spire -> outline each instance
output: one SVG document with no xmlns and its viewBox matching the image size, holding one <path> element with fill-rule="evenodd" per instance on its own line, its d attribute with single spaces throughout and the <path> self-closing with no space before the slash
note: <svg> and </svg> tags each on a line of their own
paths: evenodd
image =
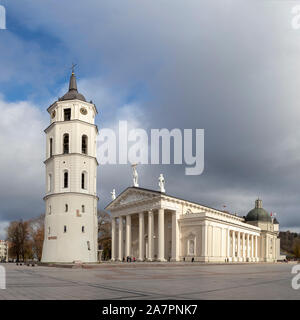
<svg viewBox="0 0 300 320">
<path fill-rule="evenodd" d="M 76 77 L 74 71 L 74 69 L 76 65 L 73 64 L 72 67 L 72 73 L 70 77 L 69 85 L 69 89 L 68 91 L 63 97 L 59 98 L 59 101 L 71 100 L 78 99 L 76 100 L 86 101 L 85 97 L 81 94 L 78 92 L 77 85 Z"/>
<path fill-rule="evenodd" d="M 69 87 L 69 93 L 70 91 L 74 91 L 78 92 L 77 88 L 77 84 L 76 77 L 74 73 L 74 70 L 73 70 L 70 78 Z"/>
</svg>

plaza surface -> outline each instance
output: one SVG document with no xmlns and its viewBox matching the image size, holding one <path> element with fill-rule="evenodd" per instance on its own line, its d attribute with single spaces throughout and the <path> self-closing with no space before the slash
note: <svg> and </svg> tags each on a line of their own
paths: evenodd
<svg viewBox="0 0 300 320">
<path fill-rule="evenodd" d="M 294 290 L 291 286 L 291 280 L 295 275 L 290 273 L 294 264 L 289 263 L 267 264 L 222 264 L 218 265 L 182 263 L 136 263 L 110 264 L 100 264 L 96 267 L 86 266 L 89 268 L 63 268 L 39 266 L 31 267 L 12 264 L 1 264 L 6 268 L 7 290 L 0 290 L 0 300 L 10 299 L 53 299 L 58 300 L 71 299 L 212 299 L 300 299 L 300 290 Z"/>
</svg>

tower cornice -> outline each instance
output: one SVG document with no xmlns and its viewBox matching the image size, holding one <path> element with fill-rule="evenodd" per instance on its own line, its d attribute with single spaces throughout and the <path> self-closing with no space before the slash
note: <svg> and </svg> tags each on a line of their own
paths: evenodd
<svg viewBox="0 0 300 320">
<path fill-rule="evenodd" d="M 45 196 L 44 196 L 43 200 L 46 200 L 51 197 L 61 195 L 70 195 L 74 194 L 72 195 L 88 196 L 93 198 L 97 200 L 98 202 L 99 198 L 97 195 L 95 195 L 87 193 L 75 192 L 71 191 L 69 192 L 60 192 L 50 193 Z"/>
<path fill-rule="evenodd" d="M 50 160 L 58 157 L 62 157 L 68 155 L 72 155 L 81 156 L 85 158 L 93 159 L 97 162 L 96 163 L 98 167 L 99 165 L 97 158 L 95 157 L 80 153 L 69 153 L 67 154 L 63 153 L 61 154 L 57 154 L 53 155 L 45 160 L 44 159 L 44 164 L 47 164 Z"/>
<path fill-rule="evenodd" d="M 74 120 L 62 121 L 55 121 L 48 126 L 44 131 L 46 133 L 54 126 L 57 124 L 73 123 L 77 123 L 86 124 L 90 126 L 95 127 L 97 134 L 99 131 L 97 125 L 89 123 L 89 122 L 84 121 L 77 119 L 72 119 Z"/>
</svg>

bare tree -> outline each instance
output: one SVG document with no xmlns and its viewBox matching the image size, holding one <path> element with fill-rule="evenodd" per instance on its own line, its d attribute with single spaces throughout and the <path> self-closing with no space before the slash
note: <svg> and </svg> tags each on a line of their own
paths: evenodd
<svg viewBox="0 0 300 320">
<path fill-rule="evenodd" d="M 111 255 L 111 217 L 109 213 L 105 211 L 101 210 L 98 210 L 97 214 L 98 218 L 98 242 L 99 248 L 103 249 L 103 254 L 104 260 L 110 259 Z"/>
<path fill-rule="evenodd" d="M 44 239 L 44 225 L 45 215 L 43 214 L 39 216 L 28 221 L 29 225 L 29 235 L 32 252 L 34 257 L 40 261 L 42 256 L 42 252 Z"/>
<path fill-rule="evenodd" d="M 298 239 L 294 241 L 293 250 L 293 252 L 295 256 L 297 259 L 300 258 L 300 240 Z"/>
<path fill-rule="evenodd" d="M 17 261 L 20 261 L 21 256 L 24 262 L 26 258 L 31 256 L 31 251 L 29 243 L 29 229 L 28 222 L 26 221 L 20 220 L 18 221 L 12 221 L 8 227 L 7 230 L 7 240 L 10 244 L 9 249 L 9 255 L 15 257 L 16 257 Z"/>
</svg>

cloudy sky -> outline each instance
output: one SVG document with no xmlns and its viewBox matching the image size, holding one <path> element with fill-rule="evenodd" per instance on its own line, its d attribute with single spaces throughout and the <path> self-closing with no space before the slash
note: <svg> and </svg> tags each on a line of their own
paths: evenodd
<svg viewBox="0 0 300 320">
<path fill-rule="evenodd" d="M 45 142 L 44 129 L 50 124 L 46 108 L 67 90 L 71 62 L 77 62 L 78 87 L 88 100 L 93 100 L 99 111 L 97 122 L 99 128 L 115 128 L 119 120 L 128 120 L 134 126 L 149 130 L 153 128 L 205 129 L 205 169 L 201 176 L 185 176 L 184 166 L 172 165 L 144 165 L 139 168 L 140 186 L 157 190 L 158 174 L 165 173 L 167 193 L 221 209 L 226 205 L 228 210 L 243 216 L 254 206 L 254 201 L 258 196 L 262 198 L 264 208 L 270 212 L 275 212 L 283 230 L 300 230 L 300 30 L 292 27 L 292 10 L 300 1 L 270 0 L 188 0 L 75 0 L 54 1 L 50 0 L 1 0 L 0 4 L 6 7 L 7 30 L 0 30 L 0 145 L 2 150 L 0 160 L 0 238 L 5 236 L 4 229 L 10 220 L 37 216 L 43 212 Z M 129 165 L 99 166 L 98 177 L 99 208 L 105 207 L 110 200 L 110 191 L 115 187 L 118 193 L 131 184 L 131 169 Z"/>
</svg>

